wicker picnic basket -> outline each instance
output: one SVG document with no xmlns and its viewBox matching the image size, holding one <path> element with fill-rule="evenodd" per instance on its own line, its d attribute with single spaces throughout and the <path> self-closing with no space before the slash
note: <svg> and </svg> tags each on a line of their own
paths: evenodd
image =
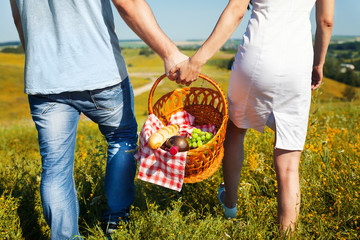
<svg viewBox="0 0 360 240">
<path fill-rule="evenodd" d="M 149 114 L 155 114 L 166 126 L 172 114 L 184 110 L 195 117 L 195 126 L 210 124 L 215 124 L 217 131 L 216 135 L 206 144 L 200 147 L 188 151 L 187 155 L 185 171 L 184 183 L 193 183 L 201 181 L 211 176 L 218 169 L 221 164 L 224 153 L 223 144 L 225 137 L 228 115 L 227 100 L 225 94 L 218 84 L 209 77 L 202 74 L 198 77 L 210 82 L 216 89 L 200 87 L 185 87 L 176 89 L 162 96 L 153 104 L 153 98 L 155 90 L 158 85 L 166 76 L 165 73 L 155 81 L 149 95 L 148 106 Z"/>
</svg>

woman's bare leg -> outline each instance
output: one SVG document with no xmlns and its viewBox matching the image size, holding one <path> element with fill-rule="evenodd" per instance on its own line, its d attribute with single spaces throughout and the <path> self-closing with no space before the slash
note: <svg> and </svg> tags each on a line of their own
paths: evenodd
<svg viewBox="0 0 360 240">
<path fill-rule="evenodd" d="M 244 159 L 244 140 L 246 129 L 238 129 L 229 119 L 228 123 L 224 146 L 223 171 L 224 180 L 226 191 L 221 198 L 225 206 L 229 208 L 233 208 L 237 205 L 238 192 L 237 194 L 241 171 Z"/>
<path fill-rule="evenodd" d="M 299 172 L 299 166 L 301 151 L 293 151 L 278 149 L 274 149 L 274 162 L 277 179 L 278 189 L 278 221 L 280 225 L 280 229 L 284 232 L 289 229 L 292 233 L 295 229 L 295 225 L 299 214 L 300 206 L 300 195 Z"/>
</svg>

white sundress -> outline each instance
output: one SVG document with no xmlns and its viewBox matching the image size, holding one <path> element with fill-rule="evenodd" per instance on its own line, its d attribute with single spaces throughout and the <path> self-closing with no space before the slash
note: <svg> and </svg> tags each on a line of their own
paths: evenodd
<svg viewBox="0 0 360 240">
<path fill-rule="evenodd" d="M 243 43 L 239 46 L 232 69 L 229 84 L 228 94 L 229 106 L 229 116 L 232 122 L 239 128 L 252 128 L 263 133 L 266 124 L 276 132 L 276 139 L 275 148 L 290 150 L 302 150 L 305 142 L 311 98 L 311 79 L 313 59 L 313 53 L 310 14 L 316 0 L 253 0 L 252 12 L 246 32 L 243 36 Z"/>
</svg>

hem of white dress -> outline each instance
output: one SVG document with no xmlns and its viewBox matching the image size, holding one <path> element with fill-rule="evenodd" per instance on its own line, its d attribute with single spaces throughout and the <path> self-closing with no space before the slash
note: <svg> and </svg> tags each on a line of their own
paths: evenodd
<svg viewBox="0 0 360 240">
<path fill-rule="evenodd" d="M 261 133 L 264 133 L 265 128 L 265 124 L 263 127 L 253 126 L 248 125 L 244 124 L 239 124 L 235 122 L 231 119 L 230 119 L 235 126 L 240 129 L 253 129 Z"/>
<path fill-rule="evenodd" d="M 300 148 L 294 148 L 280 147 L 274 146 L 274 150 L 277 149 L 279 149 L 289 151 L 303 151 L 303 148 L 299 149 Z"/>
<path fill-rule="evenodd" d="M 273 130 L 275 135 L 276 135 L 276 131 L 266 124 L 265 124 L 262 126 L 251 126 L 250 124 L 238 123 L 233 121 L 230 116 L 229 120 L 231 120 L 236 127 L 242 129 L 253 129 L 261 133 L 264 133 L 265 127 L 268 126 L 269 128 L 269 129 Z M 290 151 L 303 151 L 304 147 L 292 147 L 294 146 L 289 147 L 285 146 L 277 141 L 274 145 L 273 149 L 280 149 Z M 275 120 L 275 124 L 276 126 L 276 122 Z"/>
</svg>

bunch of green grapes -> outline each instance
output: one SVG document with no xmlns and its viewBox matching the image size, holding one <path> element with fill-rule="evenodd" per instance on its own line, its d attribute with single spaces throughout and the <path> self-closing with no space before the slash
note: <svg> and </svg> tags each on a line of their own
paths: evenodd
<svg viewBox="0 0 360 240">
<path fill-rule="evenodd" d="M 190 148 L 196 148 L 201 146 L 205 144 L 210 141 L 213 137 L 213 134 L 209 132 L 203 131 L 197 128 L 194 128 L 192 134 L 190 135 L 192 136 L 187 138 L 188 143 Z"/>
</svg>

